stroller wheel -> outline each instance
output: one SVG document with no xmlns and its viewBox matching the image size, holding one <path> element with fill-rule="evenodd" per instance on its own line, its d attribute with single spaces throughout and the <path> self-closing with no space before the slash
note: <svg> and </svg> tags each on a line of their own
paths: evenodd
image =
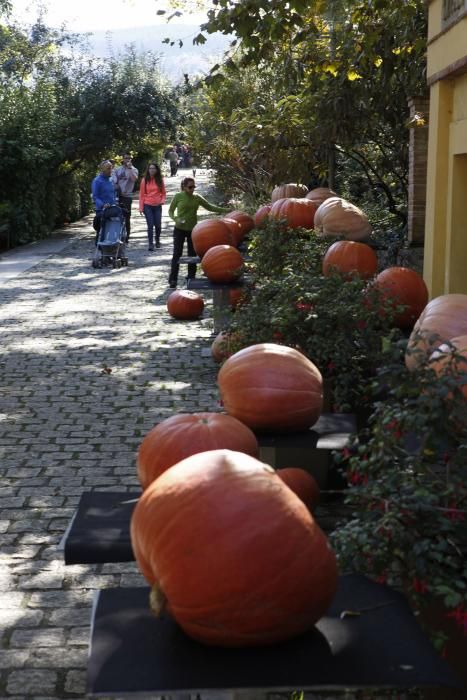
<svg viewBox="0 0 467 700">
<path fill-rule="evenodd" d="M 124 266 L 128 266 L 128 258 L 124 257 L 126 258 L 122 258 L 122 263 Z"/>
<path fill-rule="evenodd" d="M 116 262 L 116 266 L 119 270 L 122 266 L 122 262 L 121 259 L 117 259 Z"/>
</svg>

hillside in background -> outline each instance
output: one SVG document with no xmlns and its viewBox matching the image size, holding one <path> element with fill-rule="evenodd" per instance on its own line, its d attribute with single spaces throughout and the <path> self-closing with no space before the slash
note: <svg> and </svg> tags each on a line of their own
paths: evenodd
<svg viewBox="0 0 467 700">
<path fill-rule="evenodd" d="M 93 55 L 102 58 L 121 53 L 127 45 L 133 45 L 138 55 L 150 51 L 161 56 L 161 70 L 172 82 L 177 83 L 183 80 L 183 74 L 188 73 L 190 77 L 207 73 L 212 65 L 221 60 L 224 53 L 228 48 L 231 38 L 220 34 L 206 35 L 207 41 L 204 45 L 193 45 L 193 38 L 200 33 L 199 25 L 181 25 L 160 24 L 144 27 L 130 27 L 120 30 L 113 30 L 109 32 L 104 29 L 88 35 L 89 49 Z M 168 37 L 175 42 L 174 47 L 162 42 Z M 183 46 L 179 48 L 179 41 L 183 41 Z"/>
</svg>

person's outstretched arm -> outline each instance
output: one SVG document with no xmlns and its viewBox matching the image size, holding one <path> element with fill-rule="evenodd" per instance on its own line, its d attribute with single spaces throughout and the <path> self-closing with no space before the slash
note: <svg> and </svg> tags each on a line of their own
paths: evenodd
<svg viewBox="0 0 467 700">
<path fill-rule="evenodd" d="M 227 213 L 233 210 L 232 209 L 218 206 L 210 203 L 205 198 L 200 195 L 195 195 L 200 205 L 201 206 L 209 211 L 217 213 Z"/>
</svg>

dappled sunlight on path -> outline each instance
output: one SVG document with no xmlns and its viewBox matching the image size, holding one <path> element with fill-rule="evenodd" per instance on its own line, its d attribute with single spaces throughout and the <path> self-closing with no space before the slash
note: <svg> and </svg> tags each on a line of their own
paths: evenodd
<svg viewBox="0 0 467 700">
<path fill-rule="evenodd" d="M 137 488 L 135 454 L 143 435 L 159 420 L 180 411 L 219 410 L 216 380 L 217 369 L 207 352 L 213 333 L 211 302 L 208 298 L 204 318 L 193 322 L 178 322 L 169 317 L 166 310 L 167 281 L 172 251 L 172 223 L 164 206 L 162 248 L 149 253 L 144 221 L 134 200 L 128 268 L 94 270 L 91 265 L 94 236 L 88 216 L 58 252 L 39 255 L 37 245 L 32 266 L 0 280 L 0 368 L 2 377 L 0 409 L 0 534 L 2 541 L 0 576 L 0 659 L 6 696 L 26 698 L 84 698 L 89 625 L 93 592 L 106 587 L 144 584 L 134 564 L 64 567 L 60 543 L 81 493 L 90 489 L 126 491 Z M 211 186 L 206 173 L 197 177 L 198 192 L 212 198 Z M 167 178 L 167 189 L 172 194 L 179 190 L 181 177 L 192 171 L 181 171 L 176 178 Z M 9 257 L 13 270 L 14 254 Z"/>
</svg>

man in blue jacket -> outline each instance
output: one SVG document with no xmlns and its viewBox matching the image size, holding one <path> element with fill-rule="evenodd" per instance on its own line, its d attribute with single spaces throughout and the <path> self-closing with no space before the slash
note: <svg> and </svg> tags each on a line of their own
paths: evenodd
<svg viewBox="0 0 467 700">
<path fill-rule="evenodd" d="M 117 203 L 115 188 L 111 178 L 112 168 L 112 164 L 109 160 L 105 160 L 100 165 L 100 173 L 92 180 L 92 196 L 95 206 L 95 216 L 93 222 L 93 227 L 96 232 L 96 244 L 97 246 L 98 236 L 100 228 L 103 209 Z"/>
</svg>

